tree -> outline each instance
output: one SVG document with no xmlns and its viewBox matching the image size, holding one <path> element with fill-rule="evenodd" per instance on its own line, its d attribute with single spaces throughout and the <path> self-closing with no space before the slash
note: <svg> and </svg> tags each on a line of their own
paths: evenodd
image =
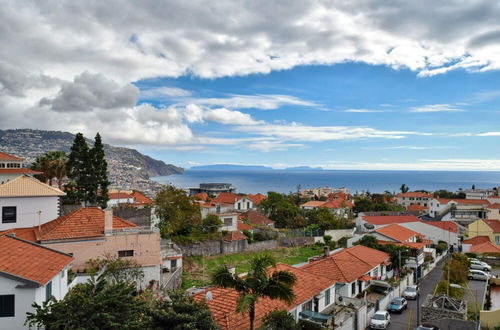
<svg viewBox="0 0 500 330">
<path fill-rule="evenodd" d="M 193 199 L 186 194 L 183 190 L 172 186 L 169 186 L 158 193 L 155 199 L 155 212 L 160 221 L 159 226 L 162 237 L 166 238 L 167 237 L 189 235 L 193 230 L 195 228 L 201 226 L 201 216 L 198 204 L 194 203 Z"/>
<path fill-rule="evenodd" d="M 90 275 L 97 275 L 98 271 L 102 271 L 100 275 L 106 278 L 105 279 L 114 283 L 119 282 L 125 282 L 133 284 L 137 286 L 140 285 L 145 276 L 140 264 L 133 260 L 125 259 L 109 255 L 111 254 L 106 254 L 104 258 L 100 259 L 91 259 L 86 262 L 86 272 Z"/>
<path fill-rule="evenodd" d="M 219 217 L 213 214 L 209 214 L 203 219 L 201 224 L 204 231 L 207 232 L 212 233 L 216 233 L 222 225 L 223 224 Z"/>
<path fill-rule="evenodd" d="M 57 179 L 58 187 L 61 188 L 61 184 L 62 180 L 66 177 L 66 170 L 68 158 L 65 152 L 61 151 L 49 151 L 43 155 L 36 158 L 35 162 L 31 164 L 30 169 L 41 172 L 43 173 L 35 176 L 41 181 L 52 185 L 52 181 L 55 177 Z"/>
<path fill-rule="evenodd" d="M 151 309 L 151 322 L 150 326 L 144 328 L 155 330 L 169 329 L 174 330 L 185 330 L 189 329 L 204 330 L 215 330 L 219 328 L 212 319 L 210 310 L 204 302 L 198 303 L 191 296 L 179 291 L 171 291 L 169 294 L 169 300 L 157 300 L 153 299 L 153 303 Z"/>
<path fill-rule="evenodd" d="M 369 235 L 364 235 L 361 239 L 353 243 L 355 245 L 362 245 L 371 248 L 375 249 L 379 249 L 379 246 L 378 241 L 375 236 Z"/>
<path fill-rule="evenodd" d="M 405 184 L 402 184 L 400 188 L 400 191 L 403 193 L 405 193 L 409 191 L 409 187 Z"/>
<path fill-rule="evenodd" d="M 291 314 L 284 310 L 275 310 L 267 313 L 262 320 L 262 324 L 259 330 L 298 330 L 299 328 L 295 320 Z"/>
<path fill-rule="evenodd" d="M 243 313 L 248 312 L 250 324 L 250 330 L 254 330 L 255 309 L 255 305 L 260 298 L 265 297 L 272 299 L 278 299 L 291 304 L 295 298 L 293 290 L 293 285 L 295 284 L 296 278 L 294 274 L 288 271 L 282 271 L 276 270 L 269 276 L 267 267 L 276 267 L 275 259 L 268 255 L 262 255 L 254 258 L 251 262 L 250 269 L 245 277 L 234 276 L 228 269 L 226 265 L 220 266 L 211 276 L 212 282 L 217 286 L 224 288 L 231 288 L 237 291 L 239 295 L 237 302 L 236 312 Z"/>
<path fill-rule="evenodd" d="M 89 197 L 89 192 L 93 191 L 94 184 L 91 172 L 92 166 L 89 147 L 82 133 L 76 133 L 67 164 L 67 174 L 70 182 L 67 186 L 67 191 L 68 199 L 75 203 L 87 202 Z"/>
<path fill-rule="evenodd" d="M 102 143 L 101 137 L 98 132 L 95 137 L 94 147 L 90 150 L 90 154 L 92 166 L 92 175 L 94 178 L 93 185 L 92 198 L 94 198 L 96 203 L 102 208 L 106 208 L 109 200 L 108 192 L 108 188 L 110 183 L 107 176 L 107 163 L 105 157 L 104 147 Z"/>
<path fill-rule="evenodd" d="M 402 246 L 398 246 L 393 244 L 387 244 L 383 245 L 380 245 L 379 250 L 380 250 L 389 254 L 391 259 L 391 263 L 393 268 L 397 268 L 399 269 L 403 267 L 408 259 L 411 255 L 410 249 L 406 247 Z"/>
<path fill-rule="evenodd" d="M 144 316 L 146 304 L 144 300 L 139 298 L 134 285 L 124 282 L 109 283 L 103 276 L 93 278 L 86 283 L 78 284 L 67 293 L 64 299 L 58 301 L 53 297 L 41 305 L 34 303 L 34 313 L 28 313 L 26 324 L 31 327 L 40 327 L 48 330 L 79 329 L 125 329 L 129 330 L 136 329 L 144 329 Z"/>
</svg>

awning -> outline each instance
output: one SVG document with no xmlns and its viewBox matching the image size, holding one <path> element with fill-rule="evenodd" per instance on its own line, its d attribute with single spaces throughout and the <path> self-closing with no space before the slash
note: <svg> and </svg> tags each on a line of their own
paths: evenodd
<svg viewBox="0 0 500 330">
<path fill-rule="evenodd" d="M 367 282 L 369 281 L 373 278 L 372 276 L 364 275 L 358 278 L 359 281 Z"/>
<path fill-rule="evenodd" d="M 391 262 L 387 261 L 385 261 L 381 264 L 384 266 L 392 265 L 391 264 Z"/>
</svg>

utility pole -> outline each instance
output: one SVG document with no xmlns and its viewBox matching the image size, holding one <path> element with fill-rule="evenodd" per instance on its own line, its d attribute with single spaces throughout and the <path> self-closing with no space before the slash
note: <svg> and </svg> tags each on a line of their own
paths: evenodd
<svg viewBox="0 0 500 330">
<path fill-rule="evenodd" d="M 399 289 L 399 296 L 401 296 L 401 265 L 402 267 L 401 262 L 401 250 L 397 251 L 399 252 L 399 263 L 398 272 L 399 282 L 400 282 L 398 287 Z"/>
</svg>

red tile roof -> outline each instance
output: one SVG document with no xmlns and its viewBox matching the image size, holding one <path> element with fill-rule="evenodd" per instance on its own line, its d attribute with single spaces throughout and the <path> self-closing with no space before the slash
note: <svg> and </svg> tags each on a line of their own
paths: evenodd
<svg viewBox="0 0 500 330">
<path fill-rule="evenodd" d="M 281 310 L 290 310 L 303 303 L 308 301 L 318 294 L 335 284 L 335 281 L 323 276 L 313 274 L 307 271 L 280 263 L 278 263 L 276 268 L 268 270 L 270 274 L 276 270 L 281 271 L 285 270 L 293 273 L 296 277 L 296 282 L 293 288 L 295 295 L 295 299 L 293 303 L 289 305 L 279 300 L 273 300 L 266 298 L 261 298 L 256 302 L 255 317 L 255 328 L 261 327 L 261 320 L 268 312 L 276 309 Z M 205 300 L 206 292 L 210 291 L 212 295 L 212 299 L 206 302 L 211 311 L 214 321 L 220 326 L 222 330 L 245 329 L 249 329 L 249 320 L 248 313 L 241 314 L 236 312 L 236 303 L 239 296 L 238 292 L 233 289 L 209 288 L 203 292 L 195 294 L 194 298 L 198 301 Z"/>
<path fill-rule="evenodd" d="M 419 205 L 417 204 L 412 204 L 407 207 L 408 212 L 409 211 L 421 211 L 428 210 L 428 207 Z"/>
<path fill-rule="evenodd" d="M 37 241 L 33 227 L 29 227 L 31 228 L 15 228 L 7 230 L 0 232 L 0 236 L 8 234 L 13 234 L 11 235 L 21 239 L 33 242 Z"/>
<path fill-rule="evenodd" d="M 239 215 L 238 218 L 240 219 L 244 219 L 244 218 L 248 219 L 250 224 L 258 226 L 262 226 L 263 225 L 265 226 L 274 224 L 274 222 L 265 216 L 255 211 L 250 210 Z"/>
<path fill-rule="evenodd" d="M 27 168 L 4 168 L 0 169 L 0 174 L 5 173 L 13 173 L 26 174 L 33 175 L 39 174 L 43 173 L 39 171 L 35 171 Z"/>
<path fill-rule="evenodd" d="M 0 273 L 4 273 L 8 274 L 37 283 L 39 286 L 43 286 L 72 262 L 73 258 L 68 255 L 39 245 L 6 235 L 0 237 Z"/>
<path fill-rule="evenodd" d="M 359 245 L 346 249 L 342 250 L 326 258 L 311 262 L 300 268 L 314 274 L 325 276 L 333 280 L 346 283 L 356 280 L 378 265 L 390 259 L 390 257 L 387 253 Z"/>
<path fill-rule="evenodd" d="M 213 203 L 220 203 L 233 204 L 237 201 L 244 197 L 245 196 L 238 195 L 233 193 L 225 192 L 221 192 L 217 197 L 212 200 Z"/>
<path fill-rule="evenodd" d="M 451 221 L 420 221 L 426 224 L 430 225 L 449 231 L 454 233 L 458 233 L 458 226 L 455 222 Z"/>
<path fill-rule="evenodd" d="M 362 219 L 366 222 L 376 225 L 384 225 L 396 223 L 416 222 L 420 221 L 418 220 L 420 219 L 413 215 L 400 215 L 396 216 L 363 216 Z"/>
<path fill-rule="evenodd" d="M 113 192 L 108 194 L 109 199 L 130 199 L 134 197 L 130 194 L 126 192 Z"/>
<path fill-rule="evenodd" d="M 487 219 L 483 219 L 484 222 L 492 229 L 494 233 L 500 233 L 500 222 L 499 220 Z"/>
<path fill-rule="evenodd" d="M 500 209 L 500 203 L 495 203 L 488 205 L 488 207 L 486 208 L 491 209 Z"/>
<path fill-rule="evenodd" d="M 378 240 L 378 244 L 382 245 L 393 244 L 391 245 L 402 246 L 407 247 L 411 249 L 415 249 L 419 250 L 426 246 L 430 244 L 432 244 L 432 240 L 423 240 L 420 242 L 407 242 L 403 243 L 390 241 Z"/>
<path fill-rule="evenodd" d="M 202 192 L 198 193 L 193 196 L 196 200 L 207 201 L 209 196 L 208 195 L 206 192 Z"/>
<path fill-rule="evenodd" d="M 352 198 L 351 194 L 347 194 L 342 192 L 335 192 L 337 193 L 332 193 L 327 196 L 329 200 L 341 199 L 350 201 Z"/>
<path fill-rule="evenodd" d="M 229 242 L 233 241 L 246 240 L 247 238 L 247 236 L 246 236 L 238 230 L 236 231 L 229 231 L 223 238 L 223 240 Z"/>
<path fill-rule="evenodd" d="M 264 195 L 260 193 L 254 195 L 250 194 L 246 196 L 250 199 L 251 199 L 254 205 L 258 205 L 262 203 L 266 198 L 267 200 L 267 196 Z"/>
<path fill-rule="evenodd" d="M 104 236 L 104 218 L 105 212 L 97 207 L 89 207 L 85 208 L 81 208 L 66 215 L 41 225 L 40 231 L 37 226 L 33 228 L 38 241 L 53 240 L 60 240 L 82 238 L 99 237 Z M 113 216 L 113 229 L 136 227 L 136 225 L 130 222 L 115 216 Z"/>
<path fill-rule="evenodd" d="M 479 244 L 486 242 L 491 242 L 489 236 L 477 236 L 469 239 L 463 240 L 462 244 L 470 244 L 474 245 Z"/>
<path fill-rule="evenodd" d="M 500 247 L 496 246 L 496 245 L 489 241 L 473 245 L 470 249 L 470 252 L 477 253 L 493 253 L 500 254 Z"/>
<path fill-rule="evenodd" d="M 323 207 L 331 209 L 350 208 L 354 206 L 351 202 L 341 199 L 333 199 L 335 200 L 321 201 L 314 201 L 316 200 L 309 201 L 301 205 L 301 207 L 303 207 L 322 208 Z"/>
<path fill-rule="evenodd" d="M 399 193 L 395 196 L 398 197 L 410 197 L 423 198 L 421 197 L 428 198 L 433 198 L 433 195 L 429 193 L 419 192 L 408 192 L 404 193 Z"/>
<path fill-rule="evenodd" d="M 154 204 L 153 200 L 144 195 L 142 192 L 138 191 L 133 191 L 132 196 L 135 200 L 135 204 L 150 205 Z"/>
<path fill-rule="evenodd" d="M 453 199 L 437 198 L 438 201 L 442 204 L 446 204 L 450 202 L 454 202 L 458 204 L 467 205 L 486 205 L 491 204 L 485 199 Z"/>
<path fill-rule="evenodd" d="M 404 227 L 397 224 L 392 224 L 381 228 L 376 229 L 375 232 L 376 232 L 390 238 L 395 240 L 398 242 L 407 242 L 409 239 L 420 235 L 419 233 Z"/>
<path fill-rule="evenodd" d="M 0 160 L 3 161 L 24 161 L 24 159 L 11 155 L 1 152 L 0 153 Z"/>
<path fill-rule="evenodd" d="M 248 230 L 252 230 L 252 227 L 249 225 L 239 220 L 237 222 L 237 228 L 239 231 Z"/>
</svg>

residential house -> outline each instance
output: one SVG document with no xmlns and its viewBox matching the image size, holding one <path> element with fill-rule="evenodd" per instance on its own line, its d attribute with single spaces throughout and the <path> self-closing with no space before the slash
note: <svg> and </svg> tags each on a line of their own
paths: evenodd
<svg viewBox="0 0 500 330">
<path fill-rule="evenodd" d="M 220 213 L 214 214 L 218 216 L 222 223 L 222 226 L 218 229 L 221 231 L 236 231 L 238 230 L 237 225 L 238 227 L 238 219 L 239 213 L 233 212 L 230 212 L 226 213 Z"/>
<path fill-rule="evenodd" d="M 217 195 L 223 192 L 232 193 L 236 191 L 236 188 L 234 187 L 229 183 L 202 183 L 197 187 L 193 187 L 189 188 L 189 195 L 192 196 L 196 195 L 196 194 L 204 192 L 208 194 L 209 196 L 213 195 Z"/>
<path fill-rule="evenodd" d="M 103 210 L 97 207 L 86 207 L 77 210 L 41 225 L 29 228 L 13 229 L 9 231 L 17 236 L 36 242 L 44 246 L 72 255 L 74 259 L 72 268 L 76 272 L 81 272 L 87 267 L 86 262 L 91 259 L 108 258 L 121 258 L 132 261 L 138 264 L 145 273 L 143 284 L 147 284 L 151 279 L 159 282 L 162 263 L 162 258 L 160 250 L 160 233 L 147 228 L 139 227 L 130 222 L 114 216 L 111 209 Z"/>
<path fill-rule="evenodd" d="M 413 215 L 404 214 L 400 215 L 378 215 L 381 213 L 359 213 L 356 219 L 355 219 L 357 231 L 360 232 L 366 232 L 386 226 L 395 223 L 402 224 L 400 223 L 414 222 L 418 222 L 420 219 Z"/>
<path fill-rule="evenodd" d="M 153 205 L 153 201 L 142 193 L 138 191 L 134 190 L 110 190 L 108 193 L 109 199 L 108 203 L 108 207 L 113 207 L 123 205 L 130 206 L 138 208 L 149 207 Z"/>
<path fill-rule="evenodd" d="M 397 223 L 401 226 L 414 231 L 422 235 L 426 239 L 430 240 L 436 244 L 440 241 L 444 241 L 458 249 L 460 238 L 460 230 L 461 226 L 456 223 L 452 221 L 421 221 L 411 222 Z"/>
<path fill-rule="evenodd" d="M 243 212 L 253 209 L 253 201 L 245 195 L 238 195 L 233 193 L 223 192 L 216 197 L 212 201 L 212 203 L 223 205 L 230 205 L 234 211 Z"/>
<path fill-rule="evenodd" d="M 252 200 L 254 207 L 256 207 L 260 205 L 266 198 L 267 200 L 267 196 L 264 195 L 260 193 L 258 193 L 254 195 L 252 194 L 248 194 L 247 197 Z"/>
<path fill-rule="evenodd" d="M 478 219 L 482 219 L 486 218 L 487 208 L 490 203 L 485 199 L 455 199 L 435 198 L 430 200 L 429 211 L 429 215 L 436 220 L 450 220 L 458 222 L 465 225 Z"/>
<path fill-rule="evenodd" d="M 355 205 L 349 201 L 341 199 L 332 199 L 334 200 L 321 201 L 311 200 L 299 206 L 303 210 L 312 210 L 316 209 L 325 208 L 331 212 L 341 217 L 347 217 L 350 213 L 351 210 Z"/>
<path fill-rule="evenodd" d="M 393 224 L 377 229 L 371 232 L 370 235 L 375 236 L 378 240 L 378 244 L 392 244 L 409 248 L 411 252 L 411 257 L 406 262 L 405 266 L 414 269 L 414 279 L 422 277 L 422 268 L 425 258 L 424 249 L 433 242 L 430 240 L 423 239 L 423 235 L 415 231 L 406 228 L 398 224 Z"/>
<path fill-rule="evenodd" d="M 473 238 L 479 236 L 485 236 L 489 237 L 490 241 L 497 245 L 500 245 L 500 221 L 491 219 L 480 219 L 468 225 L 468 234 L 469 238 Z"/>
<path fill-rule="evenodd" d="M 301 269 L 315 275 L 326 277 L 336 282 L 336 301 L 340 297 L 348 297 L 353 298 L 362 293 L 370 284 L 370 279 L 385 279 L 392 276 L 390 265 L 390 257 L 387 253 L 360 245 L 357 245 L 308 263 L 300 268 Z"/>
<path fill-rule="evenodd" d="M 271 220 L 265 216 L 255 211 L 250 210 L 250 211 L 245 212 L 238 215 L 238 219 L 242 220 L 244 219 L 248 220 L 248 223 L 253 226 L 260 227 L 274 228 L 274 221 Z"/>
<path fill-rule="evenodd" d="M 52 296 L 59 300 L 63 298 L 68 290 L 68 271 L 73 259 L 70 255 L 9 235 L 1 235 L 0 241 L 0 329 L 14 330 L 19 329 L 26 329 L 24 323 L 28 312 L 34 312 L 33 303 L 41 304 Z"/>
<path fill-rule="evenodd" d="M 466 197 L 464 198 L 469 199 L 486 199 L 496 194 L 496 190 L 494 189 L 467 189 L 465 190 L 461 190 L 458 192 L 464 193 Z"/>
<path fill-rule="evenodd" d="M 25 175 L 32 176 L 37 174 L 41 174 L 41 172 L 32 170 L 27 168 L 23 167 L 24 159 L 15 156 L 0 152 L 0 185 L 15 178 L 21 175 Z"/>
<path fill-rule="evenodd" d="M 486 218 L 489 219 L 500 219 L 500 203 L 492 203 L 487 206 L 487 211 Z"/>
<path fill-rule="evenodd" d="M 423 215 L 428 214 L 429 210 L 430 209 L 426 206 L 422 206 L 417 204 L 411 204 L 406 208 L 408 213 L 412 215 L 418 216 L 422 216 Z"/>
<path fill-rule="evenodd" d="M 400 193 L 396 195 L 398 205 L 401 205 L 407 208 L 411 205 L 417 205 L 425 207 L 428 207 L 429 202 L 432 198 L 433 200 L 433 195 L 429 193 L 421 192 L 408 192 L 404 193 Z"/>
<path fill-rule="evenodd" d="M 60 198 L 66 194 L 58 189 L 43 183 L 36 179 L 26 175 L 22 175 L 0 185 L 0 203 L 1 217 L 0 230 L 4 230 L 21 227 L 29 227 L 43 224 L 60 216 Z"/>
<path fill-rule="evenodd" d="M 500 246 L 497 245 L 491 242 L 490 238 L 487 236 L 475 236 L 475 237 L 462 241 L 463 252 L 469 252 L 479 254 L 500 254 Z"/>
<path fill-rule="evenodd" d="M 286 310 L 298 321 L 301 312 L 306 311 L 310 311 L 320 313 L 333 307 L 335 294 L 335 281 L 322 275 L 318 275 L 301 268 L 296 268 L 281 263 L 277 263 L 276 268 L 269 269 L 269 275 L 276 271 L 289 271 L 295 275 L 296 281 L 293 290 L 295 294 L 295 299 L 290 305 L 280 300 L 275 300 L 261 297 L 257 302 L 255 306 L 255 328 L 259 328 L 262 323 L 262 318 L 269 312 L 275 310 Z M 200 301 L 204 300 L 210 309 L 214 320 L 222 330 L 245 329 L 249 329 L 249 320 L 248 313 L 240 313 L 236 312 L 236 307 L 239 296 L 238 292 L 233 289 L 226 289 L 214 287 L 209 287 L 194 295 L 195 300 Z"/>
</svg>

